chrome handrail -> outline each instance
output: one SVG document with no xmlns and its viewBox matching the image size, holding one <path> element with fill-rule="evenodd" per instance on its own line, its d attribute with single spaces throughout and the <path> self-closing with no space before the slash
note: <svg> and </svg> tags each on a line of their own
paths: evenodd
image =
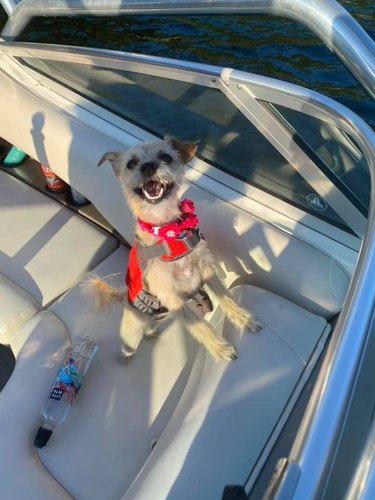
<svg viewBox="0 0 375 500">
<path fill-rule="evenodd" d="M 317 35 L 330 49 L 334 51 L 353 75 L 361 84 L 372 98 L 375 99 L 375 43 L 366 32 L 350 15 L 345 9 L 334 0 L 190 0 L 172 0 L 168 1 L 154 0 L 145 0 L 141 1 L 133 0 L 90 0 L 23 0 L 18 3 L 11 0 L 2 0 L 3 5 L 10 9 L 14 5 L 10 12 L 10 17 L 2 32 L 2 38 L 10 40 L 19 35 L 32 17 L 48 14 L 52 16 L 65 15 L 91 14 L 96 15 L 173 14 L 185 14 L 266 13 L 274 15 L 287 17 L 302 23 Z"/>
<path fill-rule="evenodd" d="M 17 4 L 21 2 L 23 0 L 1 0 L 0 2 L 9 17 L 10 16 L 14 10 Z"/>
<path fill-rule="evenodd" d="M 220 66 L 206 64 L 181 60 L 176 60 L 165 57 L 145 55 L 136 53 L 97 48 L 69 46 L 69 45 L 44 44 L 28 42 L 9 42 L 0 40 L 0 50 L 7 54 L 15 57 L 47 59 L 51 59 L 55 61 L 89 64 L 114 69 L 121 69 L 129 71 L 137 71 L 137 68 L 148 68 L 148 71 L 139 70 L 150 75 L 154 74 L 151 68 L 155 67 L 160 69 L 159 76 L 166 76 L 164 72 L 172 69 L 176 72 L 183 72 L 184 80 L 189 72 L 215 78 L 219 78 L 222 70 Z M 208 80 L 209 86 L 215 86 L 212 81 Z"/>
<path fill-rule="evenodd" d="M 371 428 L 360 458 L 356 472 L 346 493 L 345 500 L 373 500 L 373 497 L 375 489 L 375 421 L 372 421 Z"/>
</svg>

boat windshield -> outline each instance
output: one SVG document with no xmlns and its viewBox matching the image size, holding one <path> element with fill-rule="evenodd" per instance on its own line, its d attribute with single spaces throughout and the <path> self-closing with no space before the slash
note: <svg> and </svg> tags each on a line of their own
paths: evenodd
<svg viewBox="0 0 375 500">
<path fill-rule="evenodd" d="M 260 13 L 286 17 L 296 20 L 306 26 L 319 37 L 328 48 L 335 52 L 344 64 L 370 95 L 375 99 L 375 46 L 373 41 L 363 28 L 359 25 L 341 5 L 334 0 L 318 0 L 314 2 L 307 0 L 280 0 L 276 1 L 262 0 L 242 0 L 238 1 L 218 0 L 213 4 L 211 0 L 199 0 L 193 3 L 187 0 L 173 0 L 165 3 L 154 0 L 147 0 L 143 2 L 110 0 L 106 1 L 103 9 L 103 3 L 95 0 L 40 0 L 0 0 L 9 17 L 8 21 L 2 32 L 2 37 L 7 40 L 12 40 L 19 35 L 27 25 L 32 17 L 49 15 L 56 16 L 99 15 L 104 16 L 160 14 L 174 15 L 187 14 L 207 14 L 211 15 L 227 13 L 231 14 Z"/>
</svg>

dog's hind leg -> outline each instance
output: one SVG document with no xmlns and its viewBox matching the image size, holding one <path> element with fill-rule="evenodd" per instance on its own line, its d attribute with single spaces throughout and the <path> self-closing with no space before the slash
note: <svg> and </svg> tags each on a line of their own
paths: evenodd
<svg viewBox="0 0 375 500">
<path fill-rule="evenodd" d="M 149 329 L 150 323 L 150 318 L 145 314 L 138 311 L 128 304 L 125 304 L 120 327 L 120 335 L 122 342 L 121 352 L 119 356 L 119 361 L 124 364 L 129 362 L 135 353 L 145 333 Z"/>
<path fill-rule="evenodd" d="M 183 310 L 186 322 L 186 326 L 188 330 L 195 339 L 204 346 L 215 360 L 231 360 L 236 359 L 236 349 L 231 345 L 222 337 L 216 334 L 216 333 L 209 323 L 200 317 L 197 316 L 198 313 L 192 311 L 189 306 L 185 306 Z"/>
<path fill-rule="evenodd" d="M 256 319 L 253 314 L 237 304 L 230 294 L 228 290 L 217 275 L 215 273 L 206 279 L 205 283 L 214 293 L 218 299 L 225 315 L 235 326 L 242 330 L 248 329 L 252 332 L 256 332 L 261 329 L 261 325 Z"/>
</svg>

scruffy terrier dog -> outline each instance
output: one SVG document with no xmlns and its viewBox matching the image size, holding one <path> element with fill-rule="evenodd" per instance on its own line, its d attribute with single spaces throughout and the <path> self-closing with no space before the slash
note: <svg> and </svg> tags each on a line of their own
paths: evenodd
<svg viewBox="0 0 375 500">
<path fill-rule="evenodd" d="M 187 329 L 197 341 L 205 347 L 215 360 L 231 360 L 236 358 L 236 349 L 221 336 L 217 335 L 209 323 L 203 319 L 204 314 L 212 309 L 212 304 L 203 286 L 207 286 L 217 297 L 225 315 L 234 325 L 242 330 L 258 331 L 261 327 L 253 315 L 238 305 L 233 299 L 217 275 L 214 258 L 197 227 L 198 219 L 194 212 L 194 204 L 189 200 L 179 200 L 179 191 L 183 181 L 185 166 L 194 156 L 196 149 L 195 144 L 188 144 L 167 136 L 164 140 L 143 143 L 124 152 L 107 152 L 99 161 L 98 166 L 109 160 L 119 181 L 126 200 L 137 220 L 134 245 L 130 253 L 126 279 L 128 299 L 125 303 L 120 329 L 122 344 L 121 362 L 128 362 L 134 354 L 143 336 L 156 336 L 160 321 L 169 313 L 183 310 Z M 83 287 L 84 293 L 99 306 L 104 306 L 113 300 L 125 300 L 126 290 L 113 287 L 95 275 L 88 275 Z"/>
</svg>

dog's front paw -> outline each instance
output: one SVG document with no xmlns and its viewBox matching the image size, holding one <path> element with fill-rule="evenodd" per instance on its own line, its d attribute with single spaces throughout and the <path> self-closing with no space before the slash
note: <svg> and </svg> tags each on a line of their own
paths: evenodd
<svg viewBox="0 0 375 500">
<path fill-rule="evenodd" d="M 221 299 L 221 304 L 223 308 L 225 314 L 232 323 L 238 328 L 242 331 L 248 330 L 253 331 L 258 331 L 260 328 L 260 324 L 249 311 L 239 305 L 229 296 L 226 296 Z"/>
<path fill-rule="evenodd" d="M 223 344 L 215 346 L 216 347 L 211 350 L 211 354 L 215 360 L 216 361 L 222 360 L 227 361 L 232 361 L 236 359 L 237 359 L 237 352 L 235 347 L 229 344 L 225 343 L 225 345 L 223 342 Z"/>
<path fill-rule="evenodd" d="M 252 314 L 248 320 L 247 327 L 249 331 L 254 333 L 258 332 L 262 329 L 262 325 Z"/>
</svg>

